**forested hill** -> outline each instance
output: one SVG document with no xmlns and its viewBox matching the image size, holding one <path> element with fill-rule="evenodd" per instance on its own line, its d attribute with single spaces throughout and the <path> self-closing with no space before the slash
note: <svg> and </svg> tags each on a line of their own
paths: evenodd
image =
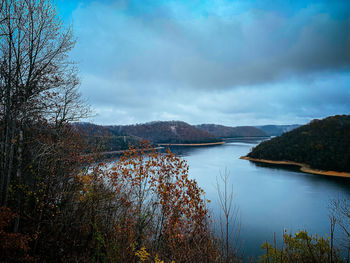
<svg viewBox="0 0 350 263">
<path fill-rule="evenodd" d="M 346 172 L 350 172 L 350 115 L 338 115 L 319 120 L 314 120 L 307 124 L 282 135 L 261 143 L 252 150 L 247 156 L 251 158 L 281 161 L 281 160 L 302 163 L 309 165 L 315 169 L 339 171 Z"/>
<path fill-rule="evenodd" d="M 243 137 L 259 137 L 268 136 L 264 131 L 258 128 L 251 126 L 244 126 L 232 127 L 214 124 L 200 124 L 202 125 L 197 125 L 196 127 L 204 131 L 206 131 L 212 134 L 217 137 L 222 138 Z"/>
<path fill-rule="evenodd" d="M 135 136 L 125 134 L 121 134 L 116 132 L 112 130 L 107 126 L 97 125 L 96 124 L 80 122 L 81 123 L 74 123 L 73 126 L 82 136 L 86 138 L 87 144 L 88 145 L 87 152 L 100 151 L 104 152 L 124 150 L 129 148 L 132 144 L 136 146 L 140 144 L 143 139 Z"/>
<path fill-rule="evenodd" d="M 105 126 L 88 123 L 75 123 L 74 126 L 82 135 L 86 136 L 89 143 L 90 148 L 97 148 L 103 151 L 113 151 L 126 149 L 131 145 L 138 145 L 143 140 L 147 140 L 152 143 L 187 144 L 198 143 L 208 143 L 219 142 L 220 139 L 209 133 L 184 122 L 178 121 L 159 121 L 142 124 L 130 125 L 123 125 Z"/>
<path fill-rule="evenodd" d="M 157 121 L 143 124 L 130 125 L 122 126 L 108 126 L 113 133 L 126 134 L 136 136 L 150 141 L 156 143 L 174 143 L 172 144 L 181 143 L 208 143 L 217 142 L 221 140 L 206 131 L 203 131 L 187 123 L 180 121 Z"/>
</svg>

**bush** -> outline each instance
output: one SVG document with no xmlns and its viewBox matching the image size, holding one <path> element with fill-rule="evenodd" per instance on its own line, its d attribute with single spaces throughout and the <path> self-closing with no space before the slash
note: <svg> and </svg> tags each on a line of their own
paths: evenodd
<svg viewBox="0 0 350 263">
<path fill-rule="evenodd" d="M 278 263 L 296 263 L 300 262 L 315 263 L 329 263 L 342 262 L 338 254 L 338 251 L 332 248 L 330 244 L 330 239 L 317 236 L 309 236 L 306 231 L 299 231 L 293 236 L 289 234 L 284 233 L 283 238 L 283 243 L 281 248 L 277 248 L 276 244 L 273 245 L 266 242 L 261 247 L 267 252 L 260 257 L 260 262 L 265 263 L 269 262 Z"/>
</svg>

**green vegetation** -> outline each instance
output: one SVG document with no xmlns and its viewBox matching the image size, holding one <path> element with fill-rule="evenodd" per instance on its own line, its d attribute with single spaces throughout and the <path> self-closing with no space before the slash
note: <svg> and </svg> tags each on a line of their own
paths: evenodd
<svg viewBox="0 0 350 263">
<path fill-rule="evenodd" d="M 293 236 L 289 234 L 284 233 L 283 238 L 283 244 L 281 248 L 278 248 L 276 244 L 273 245 L 266 242 L 262 245 L 262 249 L 265 250 L 265 254 L 260 257 L 260 263 L 266 263 L 270 262 L 273 263 L 300 263 L 305 262 L 316 263 L 343 262 L 339 255 L 339 251 L 333 248 L 332 240 L 326 239 L 322 237 L 318 237 L 317 235 L 313 237 L 308 235 L 307 231 L 299 231 Z"/>
<path fill-rule="evenodd" d="M 312 120 L 309 124 L 305 125 L 286 133 L 279 137 L 263 142 L 253 149 L 247 156 L 252 158 L 281 161 L 281 160 L 290 161 L 307 164 L 316 169 L 337 171 L 346 172 L 350 172 L 350 115 L 338 115 L 321 120 Z"/>
</svg>

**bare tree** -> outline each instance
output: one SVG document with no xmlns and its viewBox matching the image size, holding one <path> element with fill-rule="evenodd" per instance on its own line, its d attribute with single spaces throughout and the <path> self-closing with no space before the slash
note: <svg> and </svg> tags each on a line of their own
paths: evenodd
<svg viewBox="0 0 350 263">
<path fill-rule="evenodd" d="M 343 198 L 337 198 L 339 199 L 335 199 L 331 200 L 330 208 L 331 212 L 331 218 L 334 222 L 334 224 L 337 224 L 341 229 L 343 233 L 343 237 L 341 241 L 342 245 L 346 250 L 347 256 L 347 262 L 349 262 L 350 260 L 350 203 L 349 199 Z M 334 230 L 334 225 L 333 228 Z"/>
<path fill-rule="evenodd" d="M 0 13 L 2 13 L 4 6 L 4 0 L 1 0 L 0 3 Z M 2 16 L 0 22 L 0 24 L 3 24 L 6 19 L 6 17 L 4 16 Z M 2 34 L 4 33 L 0 32 L 0 36 L 4 35 Z"/>
<path fill-rule="evenodd" d="M 240 228 L 241 230 L 239 215 L 239 211 L 237 206 L 233 202 L 234 195 L 233 194 L 233 186 L 229 187 L 229 173 L 226 169 L 222 174 L 220 171 L 220 177 L 217 181 L 217 190 L 220 207 L 220 235 L 219 239 L 223 257 L 224 262 L 238 262 L 240 257 L 239 253 L 240 251 Z"/>
<path fill-rule="evenodd" d="M 1 0 L 0 5 L 1 10 L 0 17 L 0 97 L 0 146 L 1 150 L 0 163 L 0 205 L 7 205 L 10 185 L 15 176 L 17 181 L 21 181 L 23 176 L 22 172 L 23 146 L 27 139 L 24 130 L 29 127 L 33 122 L 42 121 L 50 122 L 59 126 L 63 123 L 83 117 L 88 111 L 84 108 L 76 88 L 79 83 L 74 66 L 68 59 L 68 52 L 74 47 L 75 41 L 73 37 L 71 28 L 64 29 L 61 21 L 58 17 L 54 6 L 50 0 Z"/>
<path fill-rule="evenodd" d="M 49 96 L 43 96 L 47 104 L 47 107 L 45 111 L 45 115 L 46 119 L 53 123 L 56 128 L 61 128 L 64 124 L 82 119 L 92 115 L 91 111 L 86 101 L 82 97 L 78 90 L 80 82 L 76 74 L 76 69 L 72 69 L 65 75 L 66 79 L 63 85 L 53 90 Z"/>
</svg>

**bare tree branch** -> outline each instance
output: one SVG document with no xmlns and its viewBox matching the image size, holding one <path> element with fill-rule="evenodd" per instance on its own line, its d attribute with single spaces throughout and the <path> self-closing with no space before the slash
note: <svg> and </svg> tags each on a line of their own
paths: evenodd
<svg viewBox="0 0 350 263">
<path fill-rule="evenodd" d="M 240 228 L 241 230 L 239 215 L 239 210 L 237 206 L 233 202 L 234 195 L 233 188 L 233 184 L 229 189 L 229 173 L 226 168 L 222 174 L 220 171 L 220 177 L 217 181 L 216 189 L 217 187 L 218 200 L 221 208 L 220 215 L 220 235 L 219 240 L 221 244 L 220 246 L 224 257 L 224 262 L 237 262 L 240 257 Z"/>
</svg>

